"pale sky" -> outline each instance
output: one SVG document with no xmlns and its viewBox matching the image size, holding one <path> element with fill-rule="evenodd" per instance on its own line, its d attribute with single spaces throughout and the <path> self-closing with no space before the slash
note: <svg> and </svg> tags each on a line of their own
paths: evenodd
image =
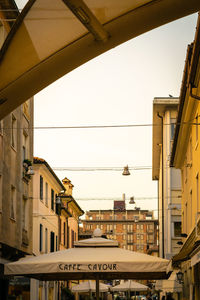
<svg viewBox="0 0 200 300">
<path fill-rule="evenodd" d="M 193 41 L 197 18 L 196 14 L 181 19 L 151 31 L 127 42 L 115 48 L 85 64 L 58 80 L 35 96 L 35 126 L 70 126 L 136 124 L 152 124 L 152 102 L 154 97 L 168 97 L 168 95 L 179 96 L 186 53 L 187 45 Z M 34 141 L 34 155 L 45 159 L 51 167 L 123 167 L 127 164 L 131 167 L 142 166 L 152 166 L 152 126 L 146 127 L 89 129 L 59 129 L 35 130 Z M 74 185 L 73 196 L 84 210 L 113 208 L 113 200 L 94 200 L 99 198 L 112 199 L 120 199 L 125 192 L 127 203 L 131 195 L 135 197 L 137 208 L 157 210 L 157 182 L 152 181 L 152 174 L 151 170 L 132 170 L 130 176 L 124 176 L 118 171 L 55 171 L 60 179 L 69 178 Z M 86 201 L 78 198 L 95 199 Z M 127 205 L 127 208 L 134 208 L 134 205 Z"/>
</svg>

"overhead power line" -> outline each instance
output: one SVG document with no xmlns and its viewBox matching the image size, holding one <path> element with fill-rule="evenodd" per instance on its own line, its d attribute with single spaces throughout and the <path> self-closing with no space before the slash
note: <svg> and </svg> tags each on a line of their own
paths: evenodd
<svg viewBox="0 0 200 300">
<path fill-rule="evenodd" d="M 121 167 L 53 167 L 51 168 L 55 171 L 123 171 L 123 168 Z M 150 166 L 140 166 L 136 167 L 129 167 L 129 170 L 150 170 L 153 168 Z"/>
<path fill-rule="evenodd" d="M 156 124 L 148 123 L 146 124 L 126 124 L 104 125 L 90 125 L 70 126 L 43 126 L 23 127 L 18 127 L 14 128 L 8 127 L 4 127 L 4 129 L 28 129 L 40 130 L 67 129 L 97 129 L 116 128 L 123 128 L 142 127 L 160 127 L 163 125 L 161 124 Z M 200 114 L 193 119 L 192 119 L 187 122 L 173 123 L 164 123 L 163 126 L 180 125 L 200 125 L 200 123 L 196 122 L 191 122 L 195 120 L 199 121 L 198 120 L 198 117 L 200 117 Z"/>
</svg>

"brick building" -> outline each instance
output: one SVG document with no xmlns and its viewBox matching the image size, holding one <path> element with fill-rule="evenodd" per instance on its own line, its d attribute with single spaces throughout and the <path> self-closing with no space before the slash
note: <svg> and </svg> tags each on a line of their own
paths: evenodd
<svg viewBox="0 0 200 300">
<path fill-rule="evenodd" d="M 91 210 L 86 212 L 85 218 L 82 222 L 83 226 L 80 230 L 79 237 L 81 239 L 86 238 L 91 236 L 93 232 L 96 228 L 100 228 L 105 236 L 109 239 L 113 239 L 118 241 L 121 248 L 133 251 L 138 251 L 146 253 L 150 248 L 157 249 L 157 242 L 158 220 L 154 219 L 153 212 L 151 211 L 138 209 L 130 210 L 126 210 L 125 205 L 125 201 L 114 201 L 114 210 Z"/>
</svg>

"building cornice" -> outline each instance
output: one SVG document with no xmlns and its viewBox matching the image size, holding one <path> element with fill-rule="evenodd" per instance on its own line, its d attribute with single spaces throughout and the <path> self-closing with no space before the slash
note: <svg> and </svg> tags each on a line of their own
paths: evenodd
<svg viewBox="0 0 200 300">
<path fill-rule="evenodd" d="M 66 190 L 64 186 L 53 170 L 50 166 L 44 159 L 36 157 L 34 157 L 33 160 L 33 164 L 45 165 L 46 167 L 50 172 L 53 176 L 64 191 Z"/>
<path fill-rule="evenodd" d="M 180 169 L 182 165 L 188 141 L 189 134 L 191 129 L 191 123 L 193 123 L 195 108 L 197 106 L 197 102 L 191 95 L 191 88 L 197 87 L 195 81 L 195 77 L 197 72 L 198 64 L 200 53 L 200 17 L 198 17 L 198 21 L 197 26 L 194 43 L 188 46 L 185 64 L 182 83 L 180 94 L 180 101 L 177 120 L 172 150 L 170 165 Z M 177 150 L 181 149 L 181 151 Z"/>
</svg>

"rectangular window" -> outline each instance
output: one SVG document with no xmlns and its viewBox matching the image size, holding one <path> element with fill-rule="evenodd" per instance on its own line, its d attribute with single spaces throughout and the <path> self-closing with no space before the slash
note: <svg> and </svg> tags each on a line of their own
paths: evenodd
<svg viewBox="0 0 200 300">
<path fill-rule="evenodd" d="M 176 237 L 180 237 L 181 235 L 181 222 L 174 222 L 174 236 Z"/>
<path fill-rule="evenodd" d="M 40 253 L 43 249 L 43 226 L 44 225 L 40 224 L 40 230 L 39 243 L 39 247 Z"/>
<path fill-rule="evenodd" d="M 128 224 L 127 227 L 128 232 L 132 232 L 133 230 L 133 224 Z"/>
<path fill-rule="evenodd" d="M 188 206 L 186 201 L 185 208 L 185 230 L 187 234 L 189 232 L 188 227 Z"/>
<path fill-rule="evenodd" d="M 11 124 L 11 145 L 15 150 L 17 147 L 17 121 L 14 115 L 12 115 Z"/>
<path fill-rule="evenodd" d="M 45 253 L 48 253 L 48 230 L 49 229 L 45 228 Z"/>
<path fill-rule="evenodd" d="M 71 230 L 71 246 L 73 249 L 74 245 L 74 232 L 75 231 Z"/>
<path fill-rule="evenodd" d="M 55 190 L 51 189 L 51 209 L 54 210 L 54 197 L 55 199 L 54 195 L 54 191 Z"/>
<path fill-rule="evenodd" d="M 175 129 L 176 119 L 175 118 L 171 118 L 171 140 L 173 140 L 174 136 Z"/>
<path fill-rule="evenodd" d="M 63 241 L 64 247 L 66 244 L 66 224 L 67 223 L 63 222 Z"/>
<path fill-rule="evenodd" d="M 50 236 L 50 252 L 54 252 L 55 248 L 54 244 L 55 246 L 55 233 L 51 231 Z"/>
<path fill-rule="evenodd" d="M 15 220 L 16 218 L 16 190 L 14 186 L 11 186 L 11 196 L 10 211 L 10 215 L 11 219 Z"/>
<path fill-rule="evenodd" d="M 43 200 L 43 178 L 40 174 L 40 200 Z"/>
<path fill-rule="evenodd" d="M 28 134 L 24 129 L 23 133 L 22 142 L 22 155 L 23 161 L 26 159 L 28 159 L 29 149 L 28 150 L 29 144 L 28 138 Z"/>
<path fill-rule="evenodd" d="M 140 239 L 140 234 L 137 234 L 137 239 Z"/>
<path fill-rule="evenodd" d="M 126 227 L 126 224 L 123 224 L 123 228 L 125 231 Z"/>
<path fill-rule="evenodd" d="M 112 232 L 113 230 L 113 225 L 111 224 L 107 224 L 106 227 L 107 231 Z"/>
<path fill-rule="evenodd" d="M 56 251 L 58 251 L 58 236 L 56 234 Z"/>
<path fill-rule="evenodd" d="M 48 184 L 46 181 L 45 188 L 45 203 L 47 207 L 48 205 Z"/>
<path fill-rule="evenodd" d="M 27 229 L 28 227 L 27 221 L 28 213 L 27 204 L 27 200 L 26 198 L 22 200 L 22 227 L 23 229 Z"/>
</svg>

